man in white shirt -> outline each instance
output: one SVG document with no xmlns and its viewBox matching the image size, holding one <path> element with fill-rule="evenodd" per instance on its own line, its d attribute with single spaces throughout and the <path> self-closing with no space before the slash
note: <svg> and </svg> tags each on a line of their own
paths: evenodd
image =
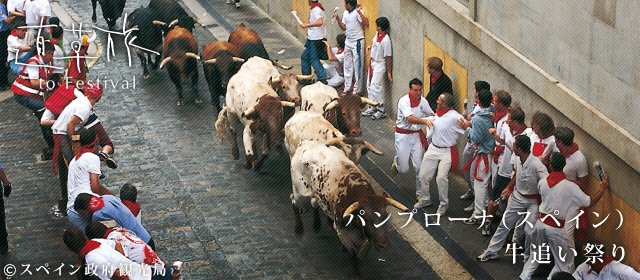
<svg viewBox="0 0 640 280">
<path fill-rule="evenodd" d="M 48 0 L 26 0 L 24 4 L 25 17 L 26 23 L 29 28 L 27 35 L 27 45 L 34 45 L 39 34 L 41 36 L 45 39 L 49 39 L 49 28 L 38 28 L 48 23 L 48 18 L 51 17 L 51 6 Z"/>
<path fill-rule="evenodd" d="M 529 213 L 526 220 L 533 225 L 538 215 L 538 200 L 539 196 L 537 188 L 538 181 L 548 175 L 547 169 L 538 158 L 530 155 L 530 147 L 531 143 L 529 137 L 525 135 L 517 135 L 513 147 L 513 151 L 516 156 L 512 158 L 512 165 L 515 173 L 510 182 L 500 196 L 508 198 L 508 204 L 500 224 L 493 236 L 486 250 L 476 258 L 478 261 L 483 262 L 499 258 L 498 253 L 503 246 L 508 236 L 509 231 L 515 228 L 521 216 L 518 212 L 523 213 Z M 525 227 L 525 231 L 529 237 L 533 229 L 525 223 L 520 226 Z M 526 237 L 525 244 L 525 248 L 529 246 L 531 239 Z"/>
<path fill-rule="evenodd" d="M 431 205 L 429 187 L 429 182 L 435 174 L 437 169 L 436 181 L 438 188 L 440 203 L 437 213 L 440 216 L 444 215 L 448 208 L 448 174 L 451 169 L 456 169 L 458 162 L 458 151 L 456 145 L 459 136 L 465 132 L 457 125 L 457 121 L 463 117 L 454 109 L 455 101 L 451 94 L 445 93 L 438 98 L 437 102 L 436 117 L 428 117 L 427 125 L 433 132 L 432 137 L 432 141 L 423 158 L 419 174 L 421 185 L 421 189 L 420 193 L 423 194 L 420 201 L 414 205 L 416 209 Z"/>
<path fill-rule="evenodd" d="M 373 120 L 381 119 L 387 116 L 384 107 L 384 97 L 382 91 L 382 81 L 385 76 L 393 83 L 392 70 L 392 49 L 391 40 L 388 33 L 390 28 L 389 20 L 383 16 L 375 20 L 377 27 L 377 32 L 372 41 L 372 45 L 367 48 L 367 55 L 370 56 L 370 60 L 367 83 L 367 91 L 371 99 L 379 104 L 378 106 L 371 106 L 361 114 L 364 116 L 371 116 Z"/>
<path fill-rule="evenodd" d="M 308 0 L 310 7 L 309 23 L 300 23 L 301 28 L 308 28 L 308 37 L 305 43 L 305 49 L 301 56 L 301 66 L 303 75 L 311 75 L 311 67 L 313 66 L 316 72 L 316 79 L 326 84 L 327 75 L 320 59 L 328 59 L 324 42 L 322 41 L 326 41 L 326 27 L 324 23 L 325 17 L 325 11 L 323 6 L 316 0 Z"/>
<path fill-rule="evenodd" d="M 428 145 L 426 135 L 420 125 L 429 123 L 426 119 L 421 118 L 432 116 L 433 113 L 427 101 L 422 97 L 423 89 L 423 82 L 414 77 L 409 84 L 410 90 L 408 94 L 400 98 L 398 102 L 398 108 L 395 132 L 395 148 L 396 154 L 392 166 L 392 172 L 395 176 L 398 172 L 406 174 L 409 170 L 409 160 L 411 160 L 415 171 L 416 191 L 417 200 L 420 201 L 421 189 L 419 174 L 424 151 Z"/>
<path fill-rule="evenodd" d="M 24 6 L 25 0 L 8 0 L 7 3 L 7 10 L 9 14 L 14 16 L 23 17 L 25 16 L 24 11 Z"/>
<path fill-rule="evenodd" d="M 536 222 L 532 236 L 532 245 L 537 247 L 545 244 L 549 246 L 555 265 L 550 275 L 552 275 L 559 271 L 568 272 L 572 272 L 574 268 L 574 257 L 569 248 L 570 239 L 574 236 L 569 236 L 564 228 L 565 220 L 574 218 L 569 216 L 569 210 L 573 207 L 591 207 L 597 203 L 609 187 L 608 176 L 605 175 L 604 179 L 600 183 L 600 188 L 597 194 L 592 197 L 586 194 L 574 183 L 567 180 L 563 170 L 566 164 L 565 158 L 560 153 L 556 152 L 550 156 L 550 165 L 551 173 L 544 179 L 539 182 L 537 187 L 541 197 L 541 203 L 539 207 L 539 215 Z M 525 280 L 531 279 L 533 273 L 539 265 L 539 261 L 532 261 L 530 256 L 525 263 L 520 279 Z M 561 256 L 559 252 L 565 252 L 566 255 Z"/>
<path fill-rule="evenodd" d="M 537 157 L 546 164 L 548 161 L 548 157 L 550 154 L 545 158 L 542 157 L 544 152 L 549 145 L 553 142 L 555 146 L 555 138 L 553 134 L 555 129 L 554 123 L 550 116 L 544 113 L 536 112 L 532 117 L 531 123 L 532 121 L 531 127 L 535 134 L 531 135 L 532 149 L 532 154 Z M 552 152 L 559 152 L 557 146 L 553 148 Z"/>
<path fill-rule="evenodd" d="M 103 280 L 115 279 L 146 280 L 150 280 L 152 276 L 151 267 L 138 264 L 125 257 L 122 245 L 118 242 L 105 239 L 88 240 L 81 229 L 76 227 L 66 229 L 63 235 L 63 241 L 68 248 L 86 262 L 86 267 L 88 271 L 80 270 L 87 275 L 94 275 Z"/>
<path fill-rule="evenodd" d="M 344 93 L 350 93 L 361 94 L 363 86 L 361 84 L 363 71 L 364 39 L 364 27 L 369 25 L 369 21 L 362 10 L 360 5 L 357 4 L 357 0 L 345 0 L 345 6 L 346 10 L 344 11 L 342 21 L 338 15 L 333 15 L 333 18 L 336 18 L 340 27 L 345 33 L 346 37 L 345 46 L 344 69 L 344 74 L 345 84 Z"/>
<path fill-rule="evenodd" d="M 579 280 L 615 280 L 640 279 L 640 273 L 636 272 L 633 268 L 613 259 L 613 258 L 606 253 L 607 251 L 605 245 L 599 242 L 590 242 L 585 245 L 581 251 L 582 255 L 588 258 L 585 262 L 578 266 L 573 274 L 574 279 Z"/>
<path fill-rule="evenodd" d="M 17 28 L 13 30 L 7 39 L 7 61 L 9 65 L 10 70 L 16 75 L 18 75 L 25 65 L 19 65 L 26 63 L 28 59 L 32 57 L 35 53 L 35 49 L 33 47 L 26 45 L 26 38 L 25 38 L 27 30 L 24 26 L 25 25 L 23 20 L 22 23 L 18 23 Z M 16 62 L 16 56 L 18 61 Z"/>
<path fill-rule="evenodd" d="M 336 36 L 337 47 L 331 48 L 330 44 L 326 41 L 324 41 L 327 46 L 327 54 L 330 61 L 335 61 L 333 65 L 322 63 L 328 78 L 327 85 L 336 88 L 342 86 L 344 83 L 344 70 L 343 66 L 344 60 L 344 53 L 345 41 L 346 37 L 343 33 Z"/>
</svg>

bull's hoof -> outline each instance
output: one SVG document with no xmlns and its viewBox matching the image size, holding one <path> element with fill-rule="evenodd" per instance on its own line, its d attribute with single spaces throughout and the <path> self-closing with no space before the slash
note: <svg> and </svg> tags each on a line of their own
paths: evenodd
<svg viewBox="0 0 640 280">
<path fill-rule="evenodd" d="M 302 223 L 295 225 L 295 231 L 296 235 L 302 235 L 304 232 L 304 227 Z"/>
<path fill-rule="evenodd" d="M 239 158 L 239 154 L 237 153 L 233 154 L 235 153 L 232 153 L 232 159 L 234 160 L 238 160 Z"/>
<path fill-rule="evenodd" d="M 253 164 L 254 171 L 258 171 L 259 168 L 263 165 L 264 161 L 267 157 L 267 156 L 268 155 L 264 154 L 260 156 L 260 158 L 254 161 Z"/>
<path fill-rule="evenodd" d="M 202 104 L 203 102 L 204 101 L 200 98 L 199 97 L 195 98 L 195 99 L 194 103 L 197 104 Z"/>
<path fill-rule="evenodd" d="M 184 103 L 184 99 L 180 98 L 177 100 L 177 105 L 180 106 L 182 106 Z"/>
<path fill-rule="evenodd" d="M 143 79 L 148 79 L 150 76 L 150 74 L 144 74 L 143 77 Z"/>
<path fill-rule="evenodd" d="M 92 16 L 92 22 L 95 23 L 97 22 L 97 20 L 96 16 Z"/>
<path fill-rule="evenodd" d="M 252 165 L 253 164 L 249 161 L 246 161 L 243 165 L 245 169 L 251 169 Z"/>
</svg>

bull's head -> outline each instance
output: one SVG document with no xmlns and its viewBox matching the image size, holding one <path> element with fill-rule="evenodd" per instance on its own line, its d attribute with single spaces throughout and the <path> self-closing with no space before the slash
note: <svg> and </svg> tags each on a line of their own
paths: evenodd
<svg viewBox="0 0 640 280">
<path fill-rule="evenodd" d="M 174 20 L 167 25 L 167 29 L 171 29 L 175 26 L 179 26 L 184 28 L 190 31 L 190 33 L 193 29 L 196 23 L 202 25 L 200 26 L 204 26 L 203 22 L 197 18 L 194 17 L 184 16 Z"/>
<path fill-rule="evenodd" d="M 389 215 L 386 210 L 387 205 L 393 206 L 402 211 L 408 211 L 409 209 L 397 201 L 390 198 L 386 192 L 381 195 L 371 195 L 361 200 L 350 205 L 345 211 L 342 218 L 345 219 L 351 214 L 358 215 L 364 218 L 365 222 L 364 228 L 364 232 L 367 238 L 373 243 L 374 247 L 377 251 L 388 249 L 390 246 L 390 242 L 386 234 L 386 225 L 385 221 Z M 354 225 L 361 225 L 358 221 Z"/>
<path fill-rule="evenodd" d="M 189 84 L 192 71 L 186 71 L 189 70 L 197 69 L 196 63 L 190 63 L 194 61 L 190 59 L 200 60 L 200 56 L 194 53 L 188 52 L 184 53 L 173 54 L 172 56 L 168 56 L 163 59 L 159 67 L 161 69 L 170 62 L 176 70 L 180 72 L 181 78 L 181 84 Z"/>
<path fill-rule="evenodd" d="M 358 137 L 362 135 L 362 131 L 360 125 L 361 108 L 368 104 L 374 106 L 380 105 L 378 103 L 370 99 L 351 94 L 347 94 L 329 103 L 325 108 L 325 115 L 334 113 L 335 115 L 336 127 L 344 134 L 353 137 Z"/>
<path fill-rule="evenodd" d="M 280 98 L 266 95 L 261 97 L 258 104 L 248 109 L 242 113 L 242 116 L 253 121 L 250 126 L 253 133 L 255 133 L 260 130 L 265 133 L 270 141 L 270 144 L 278 149 L 282 149 L 283 139 L 283 133 L 282 131 L 284 126 L 283 113 L 282 107 L 295 107 L 295 103 L 280 100 Z"/>
<path fill-rule="evenodd" d="M 209 60 L 203 61 L 203 64 L 208 65 L 213 65 L 218 71 L 219 75 L 221 75 L 220 79 L 222 88 L 226 88 L 230 78 L 234 75 L 239 71 L 240 67 L 245 61 L 243 58 L 236 57 L 229 53 L 225 53 Z"/>
<path fill-rule="evenodd" d="M 301 80 L 305 80 L 312 79 L 313 75 L 298 75 L 287 73 L 275 78 L 271 77 L 269 83 L 281 98 L 284 100 L 296 103 L 296 105 L 301 105 L 301 99 L 298 88 Z"/>
<path fill-rule="evenodd" d="M 335 138 L 330 141 L 325 145 L 330 146 L 334 146 L 338 148 L 344 152 L 346 156 L 356 164 L 359 164 L 360 158 L 370 151 L 379 155 L 384 154 L 369 143 L 361 139 L 353 137 L 347 137 L 345 138 Z"/>
</svg>

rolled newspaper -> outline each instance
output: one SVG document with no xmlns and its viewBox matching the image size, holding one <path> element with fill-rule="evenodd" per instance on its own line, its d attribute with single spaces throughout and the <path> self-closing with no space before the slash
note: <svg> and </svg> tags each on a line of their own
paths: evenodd
<svg viewBox="0 0 640 280">
<path fill-rule="evenodd" d="M 301 26 L 302 22 L 298 16 L 296 11 L 291 11 L 291 13 L 296 20 Z"/>
<path fill-rule="evenodd" d="M 556 146 L 556 145 L 555 141 L 553 141 L 549 143 L 543 152 L 541 156 L 544 158 L 545 158 L 551 154 L 553 150 Z"/>
<path fill-rule="evenodd" d="M 333 13 L 333 15 L 337 15 L 337 13 L 339 9 L 339 7 L 335 7 Z M 336 19 L 332 17 L 332 24 L 335 24 L 336 23 Z"/>
</svg>

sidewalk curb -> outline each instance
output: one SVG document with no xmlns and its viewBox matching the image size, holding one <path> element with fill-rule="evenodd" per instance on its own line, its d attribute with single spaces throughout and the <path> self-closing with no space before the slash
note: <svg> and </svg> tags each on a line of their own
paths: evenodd
<svg viewBox="0 0 640 280">
<path fill-rule="evenodd" d="M 441 278 L 445 280 L 452 279 L 461 280 L 474 279 L 467 270 L 448 253 L 427 231 L 422 228 L 415 219 L 411 219 L 405 227 L 406 219 L 398 215 L 394 215 L 398 210 L 392 206 L 388 206 L 387 211 L 391 216 L 389 220 L 394 229 L 410 244 Z M 363 167 L 359 166 L 360 171 L 365 175 L 377 194 L 386 191 Z"/>
<path fill-rule="evenodd" d="M 74 25 L 78 29 L 80 20 L 78 16 L 72 11 L 68 9 L 63 8 L 58 2 L 51 2 L 51 10 L 60 20 L 63 26 L 67 29 L 72 29 Z M 103 50 L 103 47 L 100 41 L 100 39 L 96 39 L 93 44 L 89 44 L 89 48 L 87 51 L 87 55 L 95 57 L 87 63 L 87 67 L 90 68 L 96 63 L 102 54 Z M 64 36 L 64 40 L 67 46 L 70 46 L 70 36 Z M 66 33 L 69 34 L 74 34 L 72 33 Z"/>
</svg>

